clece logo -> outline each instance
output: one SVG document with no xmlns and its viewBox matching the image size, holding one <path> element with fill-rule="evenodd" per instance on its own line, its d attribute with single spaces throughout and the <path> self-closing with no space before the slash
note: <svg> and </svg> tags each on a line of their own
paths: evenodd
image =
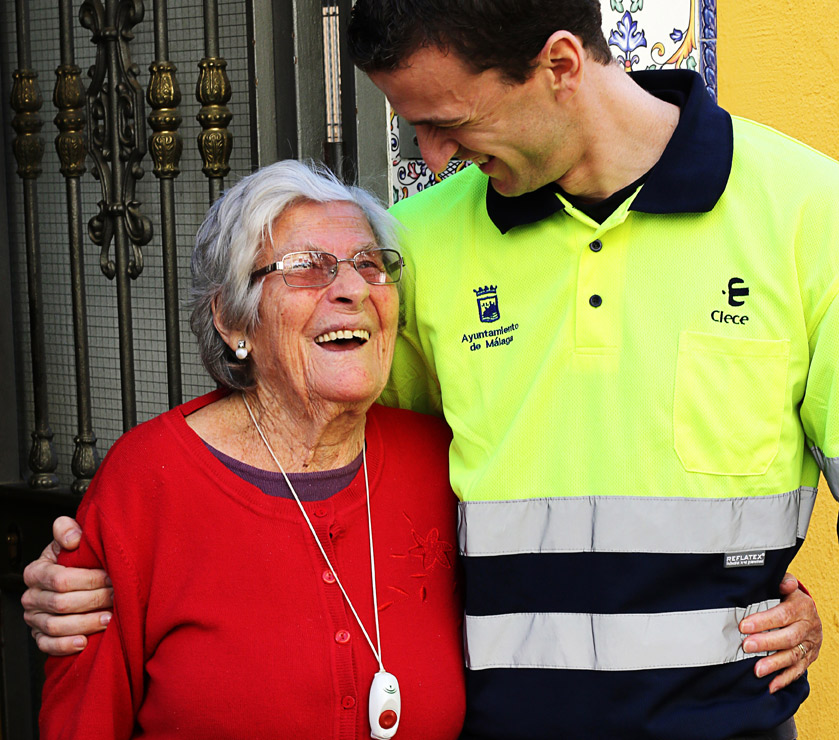
<svg viewBox="0 0 839 740">
<path fill-rule="evenodd" d="M 728 282 L 728 290 L 722 290 L 722 295 L 727 295 L 728 301 L 728 305 L 732 307 L 739 307 L 745 304 L 744 298 L 749 296 L 749 288 L 745 286 L 744 280 L 738 277 L 732 277 Z M 719 323 L 743 325 L 748 322 L 749 316 L 742 314 L 734 314 L 718 309 L 711 312 L 712 321 Z"/>
<path fill-rule="evenodd" d="M 500 313 L 497 294 L 497 286 L 491 285 L 472 290 L 476 293 L 479 317 L 480 321 L 486 323 L 492 323 L 500 320 Z"/>
<path fill-rule="evenodd" d="M 738 299 L 741 297 L 749 296 L 749 289 L 746 287 L 734 287 L 738 285 L 744 285 L 744 281 L 740 278 L 734 277 L 728 281 L 728 304 L 733 307 L 738 307 L 744 305 L 745 301 Z M 724 290 L 722 294 L 726 294 Z"/>
</svg>

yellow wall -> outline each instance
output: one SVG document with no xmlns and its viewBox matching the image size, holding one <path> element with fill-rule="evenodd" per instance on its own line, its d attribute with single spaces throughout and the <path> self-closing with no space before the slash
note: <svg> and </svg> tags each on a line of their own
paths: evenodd
<svg viewBox="0 0 839 740">
<path fill-rule="evenodd" d="M 839 16 L 835 3 L 816 0 L 718 0 L 718 81 L 720 104 L 731 112 L 761 121 L 797 138 L 834 157 L 839 159 L 839 76 L 837 72 L 836 46 L 839 39 Z M 796 717 L 802 740 L 830 740 L 839 737 L 839 629 L 839 551 L 836 532 L 837 505 L 822 481 L 819 498 L 806 543 L 793 565 L 793 571 L 808 587 L 816 598 L 824 627 L 824 646 L 820 657 L 810 670 L 811 695 Z"/>
</svg>

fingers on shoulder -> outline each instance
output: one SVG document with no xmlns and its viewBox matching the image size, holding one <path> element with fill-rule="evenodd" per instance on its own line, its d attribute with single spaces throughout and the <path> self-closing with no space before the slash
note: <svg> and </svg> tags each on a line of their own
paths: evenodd
<svg viewBox="0 0 839 740">
<path fill-rule="evenodd" d="M 87 644 L 87 638 L 79 635 L 64 637 L 52 637 L 41 632 L 33 630 L 33 636 L 40 651 L 50 655 L 58 657 L 72 655 L 81 651 Z"/>
<path fill-rule="evenodd" d="M 53 524 L 53 535 L 56 542 L 66 549 L 74 549 L 78 546 L 81 536 L 81 529 L 75 519 L 67 516 L 61 516 L 56 519 Z"/>
<path fill-rule="evenodd" d="M 31 623 L 34 629 L 51 638 L 73 638 L 77 636 L 89 635 L 106 629 L 109 614 L 102 612 L 74 615 L 60 615 L 41 613 L 32 617 Z"/>
<path fill-rule="evenodd" d="M 78 568 L 62 566 L 58 564 L 44 566 L 42 577 L 44 590 L 63 593 L 90 591 L 108 587 L 106 571 L 99 569 Z"/>
</svg>

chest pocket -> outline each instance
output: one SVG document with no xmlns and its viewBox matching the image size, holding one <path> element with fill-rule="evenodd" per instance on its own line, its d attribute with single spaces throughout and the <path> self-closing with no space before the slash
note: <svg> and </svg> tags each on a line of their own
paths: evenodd
<svg viewBox="0 0 839 740">
<path fill-rule="evenodd" d="M 740 476 L 765 474 L 777 454 L 784 410 L 790 346 L 789 340 L 765 340 L 716 336 L 697 332 L 683 331 L 680 336 L 674 395 L 674 447 L 686 471 L 699 473 Z"/>
</svg>

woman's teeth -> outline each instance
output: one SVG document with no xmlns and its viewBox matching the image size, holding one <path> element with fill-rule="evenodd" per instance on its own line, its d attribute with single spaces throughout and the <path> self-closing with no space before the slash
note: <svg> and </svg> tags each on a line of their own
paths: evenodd
<svg viewBox="0 0 839 740">
<path fill-rule="evenodd" d="M 358 339 L 363 343 L 369 340 L 369 332 L 360 329 L 352 330 L 347 329 L 327 332 L 316 337 L 315 342 L 320 344 L 341 339 Z"/>
</svg>

